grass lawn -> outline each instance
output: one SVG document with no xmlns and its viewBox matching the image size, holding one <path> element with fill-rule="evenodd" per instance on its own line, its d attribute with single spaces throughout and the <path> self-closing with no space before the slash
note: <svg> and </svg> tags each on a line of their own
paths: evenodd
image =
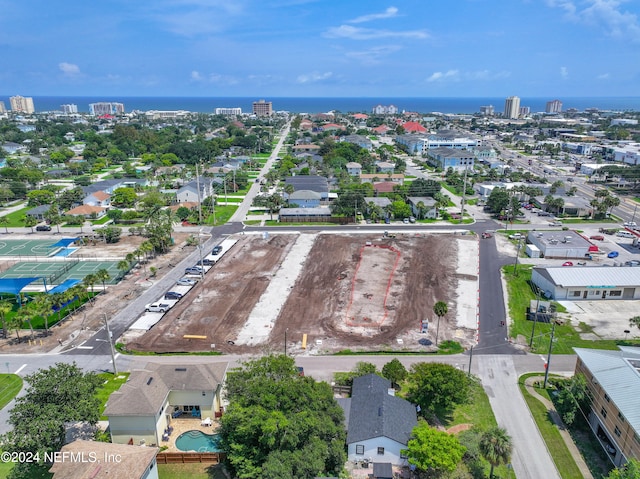
<svg viewBox="0 0 640 479">
<path fill-rule="evenodd" d="M 99 219 L 93 220 L 90 222 L 94 225 L 101 225 L 106 223 L 110 221 L 110 218 L 106 215 Z"/>
<path fill-rule="evenodd" d="M 119 390 L 122 385 L 126 382 L 129 376 L 129 373 L 119 373 L 117 377 L 110 373 L 101 373 L 97 376 L 103 380 L 103 385 L 97 390 L 97 395 L 100 400 L 101 407 L 100 412 L 103 413 L 109 396 L 115 391 Z M 100 420 L 107 420 L 107 417 L 101 415 Z"/>
<path fill-rule="evenodd" d="M 215 465 L 203 463 L 197 463 L 195 464 L 158 464 L 158 471 L 159 479 L 182 479 L 186 477 L 193 479 L 227 479 L 227 476 L 224 474 L 222 465 Z"/>
<path fill-rule="evenodd" d="M 220 204 L 220 202 L 231 203 L 241 203 L 244 201 L 244 197 L 237 198 L 235 197 L 229 197 L 225 198 L 224 196 L 219 196 L 217 199 L 217 204 Z"/>
<path fill-rule="evenodd" d="M 28 211 L 34 207 L 27 207 L 8 214 L 4 216 L 10 221 L 6 225 L 2 225 L 3 229 L 5 226 L 10 227 L 25 227 L 25 223 L 21 220 L 26 216 L 27 211 Z"/>
<path fill-rule="evenodd" d="M 211 215 L 205 219 L 205 224 L 209 225 L 220 225 L 227 223 L 231 217 L 237 209 L 237 205 L 223 205 L 225 206 L 216 205 L 215 210 L 216 211 L 215 218 L 215 224 L 214 223 L 214 215 Z"/>
<path fill-rule="evenodd" d="M 533 322 L 525 320 L 526 308 L 536 297 L 529 283 L 533 265 L 519 264 L 517 270 L 517 275 L 514 275 L 514 264 L 503 266 L 503 273 L 507 282 L 509 315 L 512 321 L 509 330 L 511 337 L 523 336 L 528 339 L 532 336 Z M 553 348 L 553 354 L 573 354 L 573 347 L 616 350 L 618 345 L 629 345 L 640 344 L 640 341 L 624 340 L 585 340 L 580 337 L 580 333 L 588 332 L 591 328 L 583 322 L 578 325 L 579 332 L 572 324 L 557 324 L 555 328 L 555 338 Z M 538 322 L 535 327 L 535 334 L 532 352 L 539 353 L 548 353 L 552 325 Z M 565 308 L 555 302 L 558 313 L 566 312 Z"/>
<path fill-rule="evenodd" d="M 573 458 L 560 434 L 559 430 L 549 417 L 547 409 L 540 401 L 529 394 L 526 390 L 524 384 L 526 378 L 533 375 L 540 375 L 537 373 L 524 375 L 519 378 L 519 387 L 534 419 L 560 474 L 563 479 L 582 479 L 583 477 Z M 548 399 L 549 397 L 547 391 L 541 388 L 535 388 L 537 392 Z"/>
<path fill-rule="evenodd" d="M 0 374 L 0 409 L 4 408 L 19 392 L 22 388 L 23 382 L 21 378 L 17 375 L 13 374 Z"/>
</svg>

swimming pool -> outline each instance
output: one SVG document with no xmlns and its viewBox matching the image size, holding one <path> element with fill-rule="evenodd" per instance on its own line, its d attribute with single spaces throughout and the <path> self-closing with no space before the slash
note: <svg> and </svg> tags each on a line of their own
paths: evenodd
<svg viewBox="0 0 640 479">
<path fill-rule="evenodd" d="M 222 452 L 219 446 L 219 435 L 217 434 L 209 435 L 197 430 L 191 430 L 183 433 L 177 438 L 175 444 L 178 449 L 182 451 L 213 452 Z"/>
</svg>

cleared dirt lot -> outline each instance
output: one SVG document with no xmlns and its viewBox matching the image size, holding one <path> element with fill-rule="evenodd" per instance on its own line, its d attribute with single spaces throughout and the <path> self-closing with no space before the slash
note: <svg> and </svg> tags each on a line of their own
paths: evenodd
<svg viewBox="0 0 640 479">
<path fill-rule="evenodd" d="M 127 342 L 128 348 L 160 352 L 207 351 L 215 344 L 215 350 L 226 353 L 247 353 L 283 349 L 286 334 L 290 351 L 300 353 L 303 334 L 308 334 L 308 351 L 313 352 L 355 348 L 359 350 L 385 347 L 397 349 L 426 349 L 432 335 L 419 334 L 420 320 L 433 317 L 433 305 L 440 300 L 448 301 L 449 313 L 441 322 L 439 339 L 473 340 L 474 330 L 467 330 L 462 336 L 456 322 L 456 287 L 458 283 L 456 264 L 460 236 L 405 234 L 392 238 L 363 234 L 352 235 L 322 234 L 309 238 L 283 234 L 265 239 L 259 236 L 240 236 L 238 242 L 206 276 L 203 284 L 196 287 L 148 332 Z M 293 262 L 302 268 L 289 282 L 283 281 Z M 270 312 L 263 306 L 256 309 L 257 302 L 273 305 Z M 246 331 L 254 328 L 256 338 L 246 338 Z M 201 339 L 185 339 L 184 335 L 207 336 Z M 272 284 L 282 285 L 275 291 Z"/>
</svg>

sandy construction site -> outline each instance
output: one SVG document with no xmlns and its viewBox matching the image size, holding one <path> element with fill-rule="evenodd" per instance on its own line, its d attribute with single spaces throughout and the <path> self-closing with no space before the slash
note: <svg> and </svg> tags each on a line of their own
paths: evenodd
<svg viewBox="0 0 640 479">
<path fill-rule="evenodd" d="M 123 338 L 130 350 L 164 352 L 215 351 L 240 354 L 284 350 L 286 337 L 288 352 L 315 354 L 343 350 L 398 350 L 427 351 L 434 348 L 436 321 L 432 306 L 438 301 L 445 301 L 450 311 L 440 322 L 439 341 L 454 339 L 466 347 L 475 343 L 477 322 L 477 296 L 478 240 L 474 235 L 404 233 L 392 238 L 376 234 L 305 234 L 241 235 L 237 243 L 206 275 L 204 281 L 196 286 L 148 331 L 130 331 Z M 428 331 L 421 332 L 422 320 L 429 320 Z"/>
</svg>

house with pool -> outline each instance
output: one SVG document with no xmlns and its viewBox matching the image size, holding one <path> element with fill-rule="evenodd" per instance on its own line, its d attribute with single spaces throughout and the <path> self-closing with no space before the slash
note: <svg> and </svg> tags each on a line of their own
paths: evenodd
<svg viewBox="0 0 640 479">
<path fill-rule="evenodd" d="M 111 394 L 104 412 L 109 421 L 109 427 L 112 443 L 157 446 L 167 441 L 173 430 L 173 423 L 184 417 L 205 419 L 220 416 L 222 409 L 221 402 L 222 396 L 221 392 L 228 366 L 228 362 L 208 364 L 173 364 L 147 363 L 142 369 L 132 369 L 129 379 L 119 390 Z"/>
</svg>

